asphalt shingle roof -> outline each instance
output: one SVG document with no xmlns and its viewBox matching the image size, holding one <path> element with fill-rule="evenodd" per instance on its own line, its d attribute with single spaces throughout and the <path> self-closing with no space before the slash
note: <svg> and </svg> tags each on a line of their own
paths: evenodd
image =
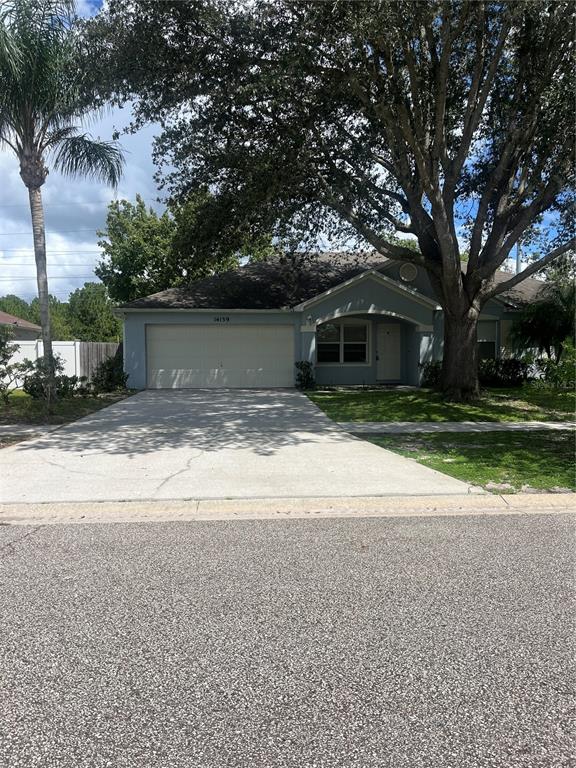
<svg viewBox="0 0 576 768">
<path fill-rule="evenodd" d="M 21 318 L 12 315 L 3 311 L 0 311 L 0 325 L 6 325 L 13 326 L 24 329 L 37 331 L 39 332 L 41 331 L 41 327 L 35 324 Z"/>
<path fill-rule="evenodd" d="M 338 252 L 286 258 L 254 263 L 197 281 L 190 285 L 168 289 L 121 305 L 119 309 L 275 309 L 293 307 L 370 269 L 381 271 L 391 263 L 375 252 L 342 253 Z M 533 299 L 541 288 L 542 282 L 529 278 L 507 294 L 503 294 L 501 298 L 514 304 Z M 499 282 L 510 278 L 510 273 L 498 272 L 496 278 Z"/>
</svg>

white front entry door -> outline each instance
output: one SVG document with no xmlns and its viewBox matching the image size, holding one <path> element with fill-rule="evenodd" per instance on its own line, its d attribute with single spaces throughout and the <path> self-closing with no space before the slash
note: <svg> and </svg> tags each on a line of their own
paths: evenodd
<svg viewBox="0 0 576 768">
<path fill-rule="evenodd" d="M 391 381 L 400 380 L 401 376 L 401 326 L 396 323 L 382 323 L 377 325 L 377 341 L 376 345 L 377 359 L 377 380 L 386 381 Z"/>
<path fill-rule="evenodd" d="M 146 341 L 147 351 L 147 388 L 215 388 L 220 387 L 247 388 L 294 387 L 294 331 L 292 326 L 204 325 L 181 324 L 163 325 L 147 325 Z"/>
</svg>

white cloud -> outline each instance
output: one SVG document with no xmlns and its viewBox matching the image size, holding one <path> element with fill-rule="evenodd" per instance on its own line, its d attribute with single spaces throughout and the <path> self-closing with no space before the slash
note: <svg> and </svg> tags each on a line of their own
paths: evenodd
<svg viewBox="0 0 576 768">
<path fill-rule="evenodd" d="M 90 17 L 97 13 L 100 8 L 102 4 L 99 0 L 76 0 L 76 12 L 78 16 L 83 17 Z"/>
</svg>

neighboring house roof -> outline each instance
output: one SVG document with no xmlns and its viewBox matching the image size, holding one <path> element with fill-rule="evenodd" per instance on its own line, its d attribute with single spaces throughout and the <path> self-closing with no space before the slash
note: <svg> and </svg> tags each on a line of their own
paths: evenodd
<svg viewBox="0 0 576 768">
<path fill-rule="evenodd" d="M 0 325 L 9 326 L 28 330 L 41 332 L 41 327 L 35 324 L 23 319 L 0 310 Z"/>
<path fill-rule="evenodd" d="M 173 288 L 120 305 L 117 309 L 241 309 L 264 310 L 293 308 L 361 274 L 370 270 L 384 273 L 393 262 L 374 252 L 325 252 L 320 254 L 300 255 L 253 263 L 197 281 L 188 286 Z M 532 300 L 542 285 L 540 281 L 528 279 L 500 298 L 508 297 L 510 304 Z M 511 276 L 507 273 L 499 272 L 496 279 L 503 281 Z"/>
<path fill-rule="evenodd" d="M 500 301 L 509 306 L 516 307 L 529 303 L 536 299 L 543 288 L 545 284 L 542 280 L 531 278 L 527 278 L 510 290 L 496 296 L 495 299 Z M 513 275 L 508 272 L 498 270 L 494 276 L 495 283 L 500 284 L 510 279 Z"/>
</svg>

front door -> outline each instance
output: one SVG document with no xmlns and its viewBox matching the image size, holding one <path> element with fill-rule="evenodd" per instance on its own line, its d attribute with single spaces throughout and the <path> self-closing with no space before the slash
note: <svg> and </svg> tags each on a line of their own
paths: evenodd
<svg viewBox="0 0 576 768">
<path fill-rule="evenodd" d="M 382 323 L 377 325 L 377 380 L 384 381 L 396 381 L 401 379 L 401 326 L 396 323 Z"/>
</svg>

